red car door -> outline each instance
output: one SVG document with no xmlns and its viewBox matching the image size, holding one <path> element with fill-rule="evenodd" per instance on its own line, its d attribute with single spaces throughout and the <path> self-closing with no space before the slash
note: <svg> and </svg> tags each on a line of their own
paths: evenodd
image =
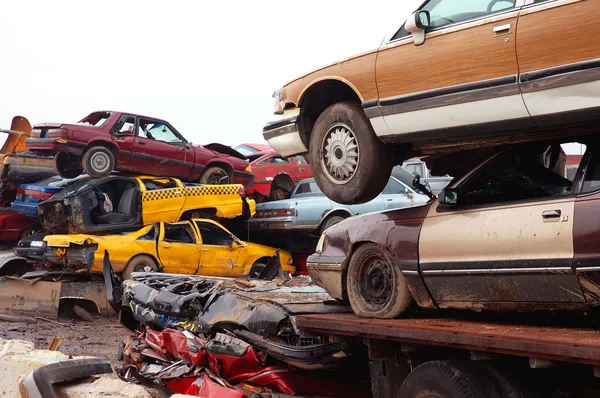
<svg viewBox="0 0 600 398">
<path fill-rule="evenodd" d="M 298 176 L 300 180 L 313 177 L 313 175 L 311 167 L 307 162 L 303 155 L 296 155 L 293 159 L 296 165 Z"/>
<path fill-rule="evenodd" d="M 132 157 L 132 163 L 135 167 L 135 171 L 142 173 L 180 178 L 186 180 L 190 175 L 194 161 L 194 155 L 190 145 L 169 125 L 165 122 L 146 118 L 140 118 L 134 145 Z"/>
<path fill-rule="evenodd" d="M 119 155 L 117 159 L 117 169 L 128 170 L 133 168 L 131 155 L 133 151 L 135 139 L 135 131 L 136 117 L 132 115 L 127 115 L 125 114 L 120 116 L 119 120 L 117 122 L 113 127 L 111 131 L 115 143 L 119 149 Z"/>
</svg>

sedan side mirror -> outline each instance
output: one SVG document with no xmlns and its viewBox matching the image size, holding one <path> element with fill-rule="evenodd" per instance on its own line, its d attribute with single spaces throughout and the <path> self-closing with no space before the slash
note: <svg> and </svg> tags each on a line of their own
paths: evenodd
<svg viewBox="0 0 600 398">
<path fill-rule="evenodd" d="M 430 15 L 429 11 L 423 10 L 419 10 L 411 15 L 405 25 L 405 29 L 412 34 L 415 46 L 419 46 L 423 44 L 425 40 L 425 32 L 430 26 Z"/>
<path fill-rule="evenodd" d="M 440 193 L 438 197 L 439 204 L 450 205 L 454 206 L 458 204 L 458 190 L 455 188 L 444 188 Z"/>
</svg>

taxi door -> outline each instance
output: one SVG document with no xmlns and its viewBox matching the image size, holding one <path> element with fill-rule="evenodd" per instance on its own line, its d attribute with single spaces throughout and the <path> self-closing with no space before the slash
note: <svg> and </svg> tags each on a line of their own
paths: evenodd
<svg viewBox="0 0 600 398">
<path fill-rule="evenodd" d="M 228 231 L 217 223 L 203 219 L 195 219 L 194 223 L 202 241 L 201 247 L 202 255 L 200 261 L 200 269 L 198 274 L 202 275 L 226 277 L 235 277 L 243 275 L 244 270 L 247 257 L 247 249 L 244 243 L 240 241 Z"/>
<path fill-rule="evenodd" d="M 147 225 L 158 222 L 174 222 L 178 220 L 181 210 L 185 202 L 184 190 L 180 182 L 172 178 L 164 178 L 148 177 L 146 178 L 139 178 L 142 184 L 142 212 L 143 224 Z"/>
<path fill-rule="evenodd" d="M 161 223 L 158 245 L 158 256 L 166 273 L 193 274 L 198 274 L 202 253 L 201 247 L 196 233 L 189 222 L 182 222 L 180 223 Z"/>
</svg>

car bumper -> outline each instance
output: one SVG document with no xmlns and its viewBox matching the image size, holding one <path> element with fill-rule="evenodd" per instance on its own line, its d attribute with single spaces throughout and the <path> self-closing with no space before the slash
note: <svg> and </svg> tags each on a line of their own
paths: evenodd
<svg viewBox="0 0 600 398">
<path fill-rule="evenodd" d="M 259 219 L 252 219 L 248 221 L 248 225 L 249 229 L 254 230 L 280 230 L 292 230 L 296 228 L 292 219 L 291 218 L 273 219 Z"/>
<path fill-rule="evenodd" d="M 268 123 L 263 129 L 263 136 L 270 146 L 277 150 L 280 155 L 285 156 L 290 156 L 301 153 L 306 153 L 308 149 L 302 140 L 299 132 L 298 123 L 298 117 L 299 109 L 287 111 L 282 119 Z M 296 114 L 290 117 L 289 114 Z"/>
<path fill-rule="evenodd" d="M 49 152 L 47 153 L 65 152 L 80 156 L 86 148 L 86 144 L 65 140 L 53 138 L 30 138 L 26 140 L 26 147 L 31 150 Z"/>
<path fill-rule="evenodd" d="M 45 253 L 46 247 L 17 247 L 13 249 L 14 254 L 20 257 L 26 258 L 28 260 L 41 261 L 45 261 Z"/>
<path fill-rule="evenodd" d="M 306 265 L 310 275 L 315 284 L 325 289 L 334 299 L 341 300 L 345 299 L 344 284 L 344 271 L 343 264 L 345 260 L 345 257 L 335 257 L 323 256 L 320 254 L 312 254 L 307 260 Z"/>
<path fill-rule="evenodd" d="M 37 204 L 34 205 L 21 202 L 14 202 L 11 204 L 11 208 L 16 212 L 33 218 L 37 218 L 38 217 L 37 208 Z"/>
</svg>

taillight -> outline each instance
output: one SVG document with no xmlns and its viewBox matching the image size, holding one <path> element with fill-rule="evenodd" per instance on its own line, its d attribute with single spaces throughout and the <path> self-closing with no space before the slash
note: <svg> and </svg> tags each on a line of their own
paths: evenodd
<svg viewBox="0 0 600 398">
<path fill-rule="evenodd" d="M 46 200 L 52 197 L 54 193 L 35 191 L 24 191 L 24 193 L 32 198 L 37 200 L 40 201 Z"/>
<path fill-rule="evenodd" d="M 58 139 L 67 139 L 68 137 L 68 130 L 64 129 L 49 129 L 47 133 L 47 137 L 49 138 Z"/>
<path fill-rule="evenodd" d="M 271 217 L 292 216 L 297 216 L 297 210 L 295 209 L 281 209 L 279 210 L 258 210 L 255 215 L 254 217 L 256 218 L 267 217 Z"/>
<path fill-rule="evenodd" d="M 252 172 L 252 169 L 250 165 L 249 164 L 245 170 L 245 172 L 250 173 Z"/>
<path fill-rule="evenodd" d="M 244 189 L 243 187 L 239 189 L 238 193 L 241 197 L 245 197 L 245 187 Z"/>
</svg>

